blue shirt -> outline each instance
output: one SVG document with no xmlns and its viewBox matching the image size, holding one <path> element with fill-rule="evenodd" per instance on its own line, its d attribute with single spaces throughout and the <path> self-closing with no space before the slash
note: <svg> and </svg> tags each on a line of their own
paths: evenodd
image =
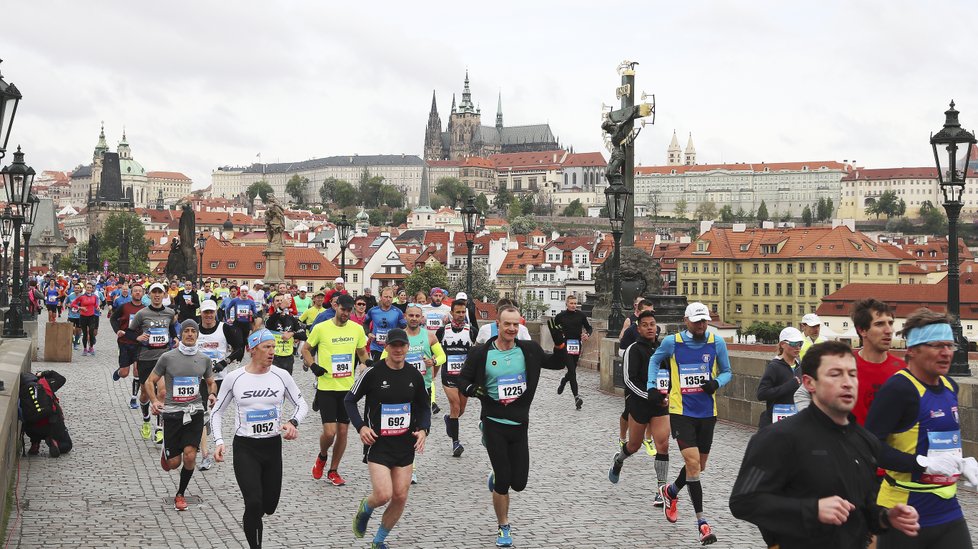
<svg viewBox="0 0 978 549">
<path fill-rule="evenodd" d="M 112 305 L 113 308 L 117 308 L 127 303 L 131 302 L 132 298 L 132 295 L 126 296 L 122 296 L 120 295 L 114 299 Z"/>
<path fill-rule="evenodd" d="M 686 390 L 678 388 L 680 372 L 673 371 L 671 359 L 677 354 L 676 335 L 671 335 L 662 339 L 659 346 L 649 362 L 649 373 L 647 389 L 651 391 L 658 390 L 656 386 L 658 370 L 663 366 L 670 371 L 670 413 L 679 413 L 693 417 L 715 417 L 715 396 L 700 392 L 686 394 Z M 724 339 L 713 333 L 714 343 L 707 343 L 711 332 L 707 331 L 702 340 L 695 340 L 687 329 L 679 334 L 683 342 L 683 351 L 693 357 L 696 351 L 701 350 L 705 353 L 716 353 L 709 362 L 715 364 L 715 375 L 711 370 L 707 379 L 716 379 L 720 387 L 726 385 L 732 378 L 728 353 Z M 680 370 L 686 365 L 680 363 Z"/>
<path fill-rule="evenodd" d="M 309 327 L 310 329 L 319 323 L 330 319 L 334 318 L 336 313 L 332 307 L 328 307 L 318 314 Z"/>
<path fill-rule="evenodd" d="M 395 328 L 406 328 L 406 320 L 402 312 L 397 308 L 393 306 L 386 312 L 379 306 L 374 306 L 366 314 L 365 327 L 368 322 L 372 323 L 371 332 L 376 335 L 385 334 Z M 371 342 L 370 351 L 382 351 L 386 346 L 378 343 L 376 338 Z"/>
<path fill-rule="evenodd" d="M 256 303 L 249 298 L 236 297 L 228 302 L 226 308 L 226 316 L 228 321 L 238 324 L 250 323 L 256 316 L 260 316 L 260 311 Z"/>
</svg>

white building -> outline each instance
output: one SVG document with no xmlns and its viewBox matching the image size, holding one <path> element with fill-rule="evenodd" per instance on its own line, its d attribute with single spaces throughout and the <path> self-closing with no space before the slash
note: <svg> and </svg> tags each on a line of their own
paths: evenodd
<svg viewBox="0 0 978 549">
<path fill-rule="evenodd" d="M 920 206 L 927 201 L 938 207 L 943 201 L 937 177 L 937 167 L 906 168 L 855 169 L 842 178 L 841 185 L 842 196 L 838 216 L 860 220 L 876 219 L 875 215 L 866 214 L 866 208 L 872 205 L 885 192 L 892 191 L 906 204 L 905 216 L 914 217 L 919 215 Z M 965 212 L 974 212 L 978 206 L 978 197 L 973 186 L 966 186 L 963 198 Z"/>
</svg>

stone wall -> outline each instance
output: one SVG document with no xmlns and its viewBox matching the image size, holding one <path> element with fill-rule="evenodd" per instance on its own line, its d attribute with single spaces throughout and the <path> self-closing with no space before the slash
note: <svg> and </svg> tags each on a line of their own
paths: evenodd
<svg viewBox="0 0 978 549">
<path fill-rule="evenodd" d="M 19 444 L 18 397 L 20 385 L 20 373 L 29 371 L 34 348 L 34 343 L 28 338 L 23 339 L 5 339 L 0 342 L 0 378 L 4 385 L 4 390 L 0 392 L 0 517 L 4 516 L 8 502 L 6 494 L 17 473 L 17 461 L 19 457 Z"/>
</svg>

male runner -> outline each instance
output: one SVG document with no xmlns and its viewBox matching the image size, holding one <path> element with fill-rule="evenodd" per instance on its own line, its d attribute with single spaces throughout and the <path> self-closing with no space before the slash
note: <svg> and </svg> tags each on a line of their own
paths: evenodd
<svg viewBox="0 0 978 549">
<path fill-rule="evenodd" d="M 392 329 L 406 327 L 406 319 L 400 309 L 392 306 L 394 290 L 390 287 L 382 289 L 380 304 L 370 309 L 366 312 L 367 318 L 363 328 L 369 329 L 370 350 L 373 360 L 379 360 L 385 346 L 387 333 Z"/>
<path fill-rule="evenodd" d="M 425 326 L 429 331 L 434 332 L 444 325 L 451 312 L 451 308 L 442 303 L 446 294 L 444 290 L 436 287 L 431 289 L 430 294 L 430 304 L 422 306 L 422 312 L 425 318 Z"/>
<path fill-rule="evenodd" d="M 160 282 L 150 286 L 150 305 L 136 312 L 135 316 L 129 321 L 129 329 L 137 334 L 136 341 L 142 344 L 137 361 L 137 378 L 142 382 L 139 398 L 143 421 L 141 432 L 143 439 L 150 439 L 151 433 L 149 403 L 154 390 L 147 382 L 158 360 L 170 347 L 171 330 L 175 322 L 175 314 L 173 310 L 163 306 L 162 302 L 166 294 L 166 289 Z M 157 444 L 163 443 L 163 430 L 155 429 L 154 439 Z"/>
<path fill-rule="evenodd" d="M 73 291 L 68 294 L 65 299 L 65 305 L 68 310 L 67 318 L 69 323 L 73 324 L 73 350 L 77 350 L 82 334 L 80 323 L 80 308 L 72 305 L 76 298 L 84 293 L 84 285 L 80 284 L 76 284 Z M 83 352 L 83 355 L 87 353 Z"/>
<path fill-rule="evenodd" d="M 200 393 L 201 377 L 207 381 L 208 401 L 212 406 L 216 400 L 217 387 L 214 381 L 210 360 L 200 352 L 197 343 L 199 328 L 195 321 L 187 319 L 181 325 L 180 342 L 178 347 L 161 355 L 145 384 L 152 401 L 153 412 L 162 416 L 164 439 L 161 455 L 161 466 L 165 472 L 175 468 L 182 462 L 183 466 L 180 472 L 180 483 L 174 499 L 174 508 L 179 511 L 186 511 L 187 505 L 184 495 L 195 468 L 197 451 L 204 427 L 204 404 Z M 161 401 L 156 393 L 156 384 L 161 378 L 165 384 L 165 400 Z"/>
<path fill-rule="evenodd" d="M 117 337 L 117 343 L 119 350 L 119 366 L 112 376 L 114 381 L 128 377 L 130 367 L 137 362 L 140 349 L 140 345 L 136 338 L 138 334 L 130 325 L 138 311 L 144 308 L 142 304 L 143 288 L 137 285 L 132 288 L 132 300 L 113 307 L 113 312 L 110 318 L 110 324 Z M 133 391 L 130 401 L 130 409 L 137 409 L 137 388 L 139 384 L 138 379 L 133 379 Z"/>
<path fill-rule="evenodd" d="M 305 287 L 298 289 L 298 296 L 293 298 L 295 305 L 296 313 L 300 318 L 310 307 L 313 301 L 311 297 L 307 296 L 307 291 Z"/>
<path fill-rule="evenodd" d="M 177 312 L 179 322 L 190 319 L 196 320 L 198 311 L 200 304 L 199 296 L 193 287 L 193 282 L 188 280 L 184 284 L 178 293 L 176 297 L 172 298 L 171 302 Z"/>
<path fill-rule="evenodd" d="M 685 463 L 674 483 L 660 488 L 659 492 L 665 503 L 663 510 L 667 521 L 675 523 L 678 519 L 678 493 L 683 487 L 688 486 L 697 521 L 699 540 L 703 545 L 715 543 L 716 537 L 703 512 L 703 492 L 699 474 L 705 469 L 712 443 L 717 414 L 715 392 L 730 381 L 732 377 L 726 345 L 723 339 L 708 331 L 707 322 L 711 318 L 709 309 L 699 301 L 687 305 L 684 316 L 686 331 L 665 337 L 649 362 L 648 390 L 658 390 L 659 368 L 669 370 L 669 406 L 671 431 L 678 444 Z"/>
<path fill-rule="evenodd" d="M 226 455 L 222 431 L 223 414 L 233 400 L 236 406 L 235 423 L 235 435 L 233 440 L 235 477 L 244 500 L 245 508 L 242 524 L 250 549 L 262 547 L 263 515 L 273 515 L 279 501 L 282 483 L 282 438 L 293 441 L 298 435 L 297 428 L 308 412 L 308 407 L 292 377 L 273 365 L 275 340 L 270 331 L 262 329 L 250 335 L 248 344 L 251 360 L 249 364 L 230 373 L 226 377 L 227 383 L 221 386 L 212 415 L 212 424 L 215 440 L 215 459 L 221 463 Z M 291 418 L 283 423 L 283 403 L 287 397 L 295 409 Z"/>
<path fill-rule="evenodd" d="M 345 480 L 338 474 L 338 468 L 347 444 L 349 420 L 343 400 L 353 386 L 356 367 L 354 357 L 358 357 L 361 364 L 368 365 L 367 339 L 361 326 L 348 320 L 355 300 L 346 294 L 338 296 L 338 308 L 335 318 L 319 323 L 307 336 L 307 344 L 302 349 L 303 362 L 317 377 L 317 391 L 315 397 L 321 417 L 323 430 L 320 436 L 320 450 L 312 470 L 313 479 L 321 479 L 329 450 L 333 446 L 333 455 L 326 478 L 335 486 L 344 486 Z M 318 360 L 314 358 L 311 349 L 315 349 Z"/>
<path fill-rule="evenodd" d="M 588 339 L 593 330 L 585 314 L 577 308 L 577 297 L 569 294 L 566 299 L 566 310 L 556 315 L 556 322 L 563 327 L 568 358 L 567 363 L 567 372 L 561 380 L 557 390 L 558 395 L 563 393 L 565 385 L 569 382 L 577 410 L 581 409 L 583 401 L 579 395 L 576 371 L 583 345 Z"/>
<path fill-rule="evenodd" d="M 801 324 L 801 329 L 804 335 L 803 345 L 799 354 L 799 360 L 803 358 L 805 353 L 812 345 L 826 341 L 824 337 L 820 336 L 821 320 L 817 314 L 810 313 L 803 316 Z"/>
<path fill-rule="evenodd" d="M 467 396 L 480 398 L 481 403 L 481 417 L 485 444 L 492 467 L 488 482 L 498 526 L 496 543 L 497 547 L 511 547 L 513 543 L 509 518 L 509 490 L 522 491 L 526 487 L 529 471 L 528 425 L 530 407 L 539 382 L 541 368 L 560 370 L 565 367 L 566 354 L 561 327 L 551 318 L 548 326 L 555 345 L 553 354 L 546 354 L 536 342 L 517 339 L 521 317 L 516 307 L 506 306 L 498 313 L 499 335 L 490 339 L 487 344 L 472 348 L 457 382 Z"/>
<path fill-rule="evenodd" d="M 619 354 L 624 358 L 627 348 L 639 339 L 637 321 L 638 315 L 645 311 L 649 311 L 654 314 L 654 304 L 648 300 L 642 299 L 636 306 L 636 313 L 635 320 L 625 331 L 619 342 Z M 619 419 L 619 447 L 623 447 L 627 439 L 628 419 L 629 414 L 626 400 L 624 409 Z M 652 430 L 653 424 L 650 422 L 646 431 L 643 442 L 646 452 L 649 456 L 656 456 L 658 452 L 654 443 Z M 666 426 L 664 438 L 664 444 L 668 445 L 668 427 Z M 661 506 L 661 499 L 656 496 L 655 501 L 655 506 Z M 657 324 L 656 347 L 660 327 Z"/>
<path fill-rule="evenodd" d="M 345 399 L 346 410 L 364 445 L 368 447 L 365 459 L 368 464 L 372 487 L 372 493 L 361 501 L 353 521 L 353 533 L 358 539 L 364 537 L 371 514 L 376 508 L 387 505 L 381 520 L 381 525 L 370 547 L 377 549 L 387 549 L 386 538 L 403 512 L 407 499 L 416 452 L 423 452 L 430 425 L 429 399 L 420 372 L 405 362 L 410 348 L 409 337 L 403 329 L 395 328 L 388 332 L 385 358 L 363 373 Z M 358 411 L 358 402 L 366 396 L 365 422 Z"/>
<path fill-rule="evenodd" d="M 272 312 L 265 321 L 264 326 L 273 332 L 276 338 L 275 355 L 274 365 L 292 374 L 294 362 L 295 341 L 305 341 L 307 335 L 305 327 L 289 311 L 286 304 L 286 296 L 280 293 L 273 298 Z"/>
<path fill-rule="evenodd" d="M 876 394 L 865 427 L 883 443 L 879 464 L 886 470 L 877 501 L 883 507 L 894 508 L 909 504 L 919 512 L 920 531 L 916 538 L 892 531 L 878 537 L 878 549 L 905 548 L 945 548 L 972 547 L 969 529 L 956 495 L 958 478 L 963 476 L 973 487 L 978 483 L 978 464 L 974 457 L 962 458 L 961 425 L 959 418 L 959 384 L 947 375 L 957 347 L 948 316 L 920 308 L 906 319 L 902 332 L 907 344 L 907 367 L 890 377 Z"/>
<path fill-rule="evenodd" d="M 217 321 L 217 304 L 212 300 L 206 300 L 201 303 L 201 313 L 202 321 L 197 342 L 201 352 L 210 359 L 216 385 L 219 391 L 226 374 L 226 369 L 232 363 L 241 361 L 244 356 L 244 342 L 238 329 L 226 323 Z M 214 459 L 208 452 L 206 432 L 201 441 L 200 452 L 203 457 L 200 467 L 201 470 L 208 470 L 212 467 Z"/>
<path fill-rule="evenodd" d="M 316 317 L 323 311 L 324 295 L 322 292 L 318 292 L 312 296 L 312 305 L 306 309 L 303 313 L 300 314 L 299 319 L 304 325 L 308 326 L 313 323 Z"/>
<path fill-rule="evenodd" d="M 459 440 L 459 419 L 464 413 L 468 398 L 460 392 L 458 385 L 458 379 L 471 347 L 475 344 L 475 340 L 478 329 L 478 324 L 469 325 L 466 321 L 467 303 L 463 300 L 454 300 L 451 307 L 451 320 L 450 324 L 439 329 L 435 335 L 436 339 L 441 345 L 446 355 L 446 364 L 441 370 L 442 375 L 441 379 L 450 407 L 449 413 L 444 416 L 447 434 L 452 440 L 454 457 L 460 457 L 464 449 Z"/>
<path fill-rule="evenodd" d="M 248 287 L 244 285 L 240 287 L 239 295 L 229 300 L 225 308 L 226 312 L 226 321 L 230 321 L 241 332 L 243 341 L 252 331 L 252 328 L 256 319 L 261 318 L 262 314 L 263 305 L 256 303 L 252 298 L 248 291 Z"/>
</svg>

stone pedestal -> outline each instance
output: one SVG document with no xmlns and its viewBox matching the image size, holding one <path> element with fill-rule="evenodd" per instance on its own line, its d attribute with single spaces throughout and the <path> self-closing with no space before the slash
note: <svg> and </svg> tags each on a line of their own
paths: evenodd
<svg viewBox="0 0 978 549">
<path fill-rule="evenodd" d="M 284 250 L 280 247 L 273 247 L 271 246 L 262 253 L 265 257 L 266 269 L 266 274 L 263 280 L 267 287 L 275 287 L 280 283 L 285 282 L 285 257 Z"/>
</svg>

